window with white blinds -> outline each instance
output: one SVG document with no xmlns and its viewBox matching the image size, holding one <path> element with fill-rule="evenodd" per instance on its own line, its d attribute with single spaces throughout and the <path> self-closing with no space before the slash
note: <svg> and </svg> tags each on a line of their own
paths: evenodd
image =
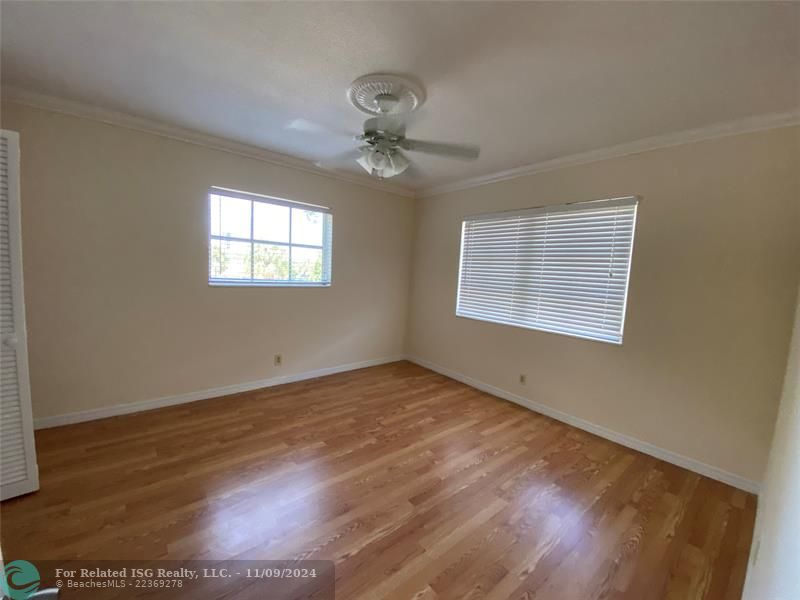
<svg viewBox="0 0 800 600">
<path fill-rule="evenodd" d="M 622 340 L 637 207 L 637 198 L 629 197 L 530 209 L 469 217 L 463 223 L 457 309 L 458 316 L 620 344 Z"/>
</svg>

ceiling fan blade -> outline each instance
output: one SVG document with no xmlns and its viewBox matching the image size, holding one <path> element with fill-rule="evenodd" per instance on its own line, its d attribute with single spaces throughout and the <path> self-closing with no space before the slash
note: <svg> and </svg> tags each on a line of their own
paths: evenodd
<svg viewBox="0 0 800 600">
<path fill-rule="evenodd" d="M 399 144 L 404 150 L 421 152 L 429 154 L 444 156 L 465 160 L 474 160 L 478 158 L 480 152 L 480 148 L 476 146 L 423 141 L 411 139 L 404 139 Z"/>
<path fill-rule="evenodd" d="M 284 129 L 313 134 L 334 135 L 342 137 L 353 138 L 355 134 L 345 130 L 331 127 L 312 121 L 301 118 L 293 120 L 286 125 Z"/>
<path fill-rule="evenodd" d="M 356 148 L 321 160 L 314 163 L 316 167 L 327 170 L 335 170 L 347 165 L 349 163 L 354 163 L 362 154 L 360 150 Z"/>
</svg>

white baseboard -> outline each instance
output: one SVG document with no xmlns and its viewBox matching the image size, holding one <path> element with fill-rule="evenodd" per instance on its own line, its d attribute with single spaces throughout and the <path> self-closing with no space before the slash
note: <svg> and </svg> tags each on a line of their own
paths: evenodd
<svg viewBox="0 0 800 600">
<path fill-rule="evenodd" d="M 248 382 L 141 401 L 40 418 L 34 419 L 34 429 L 41 429 L 83 422 L 144 411 L 207 399 L 289 383 L 403 360 L 404 356 L 396 356 L 368 360 L 282 376 Z"/>
<path fill-rule="evenodd" d="M 619 433 L 486 383 L 418 357 L 407 355 L 375 359 L 276 377 L 153 399 L 35 419 L 34 424 L 35 430 L 112 417 L 218 397 L 263 388 L 394 362 L 405 359 L 475 388 L 614 442 L 748 492 L 758 494 L 760 487 L 759 483 L 624 434 Z"/>
<path fill-rule="evenodd" d="M 470 386 L 498 397 L 515 403 L 531 410 L 640 452 L 751 493 L 758 494 L 760 487 L 759 483 L 685 456 L 662 448 L 630 436 L 614 431 L 560 411 L 548 406 L 494 386 L 418 357 L 406 355 L 407 360 Z"/>
</svg>

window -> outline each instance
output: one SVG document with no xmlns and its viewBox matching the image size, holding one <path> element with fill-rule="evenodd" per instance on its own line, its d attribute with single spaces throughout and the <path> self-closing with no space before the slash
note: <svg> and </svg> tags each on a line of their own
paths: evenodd
<svg viewBox="0 0 800 600">
<path fill-rule="evenodd" d="M 218 188 L 211 188 L 209 192 L 210 225 L 209 244 L 209 284 L 216 285 L 328 286 L 331 281 L 332 216 L 328 208 Z"/>
<path fill-rule="evenodd" d="M 463 221 L 457 312 L 458 316 L 621 344 L 637 206 L 637 198 L 618 198 L 469 217 Z"/>
</svg>

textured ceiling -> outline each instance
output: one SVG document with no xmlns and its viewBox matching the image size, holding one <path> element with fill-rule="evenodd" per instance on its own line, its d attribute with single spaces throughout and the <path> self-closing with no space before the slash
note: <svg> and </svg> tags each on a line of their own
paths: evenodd
<svg viewBox="0 0 800 600">
<path fill-rule="evenodd" d="M 394 182 L 417 189 L 625 142 L 761 114 L 791 110 L 800 105 L 800 3 L 594 2 L 590 3 L 304 2 L 2 2 L 2 83 L 161 121 L 306 159 L 321 160 L 350 147 L 347 137 L 287 129 L 297 118 L 357 133 L 365 116 L 348 105 L 344 94 L 350 82 L 360 75 L 380 71 L 412 75 L 424 84 L 429 98 L 408 124 L 409 137 L 481 145 L 481 158 L 473 163 L 416 155 L 413 169 Z"/>
</svg>

